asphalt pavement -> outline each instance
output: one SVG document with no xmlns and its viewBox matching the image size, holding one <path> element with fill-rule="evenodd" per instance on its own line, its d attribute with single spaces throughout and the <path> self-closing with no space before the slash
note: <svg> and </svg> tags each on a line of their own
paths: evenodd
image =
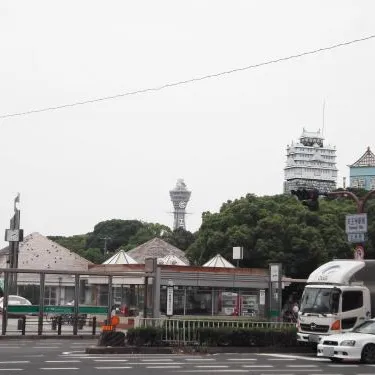
<svg viewBox="0 0 375 375">
<path fill-rule="evenodd" d="M 24 373 L 29 375 L 50 374 L 72 374 L 87 375 L 120 374 L 139 375 L 151 372 L 155 375 L 160 374 L 171 374 L 194 373 L 217 374 L 244 373 L 262 375 L 366 375 L 375 374 L 375 365 L 366 365 L 354 363 L 335 364 L 326 359 L 317 358 L 313 355 L 266 353 L 246 353 L 236 354 L 223 353 L 210 355 L 160 354 L 110 354 L 94 355 L 85 353 L 85 348 L 96 344 L 96 340 L 75 339 L 69 340 L 28 340 L 24 339 L 18 340 L 0 340 L 0 374 L 15 374 Z"/>
</svg>

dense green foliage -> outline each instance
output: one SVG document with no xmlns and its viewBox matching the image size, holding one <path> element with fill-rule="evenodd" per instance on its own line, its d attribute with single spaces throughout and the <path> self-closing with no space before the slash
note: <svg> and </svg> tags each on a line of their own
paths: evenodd
<svg viewBox="0 0 375 375">
<path fill-rule="evenodd" d="M 298 278 L 304 278 L 319 265 L 334 258 L 352 258 L 354 246 L 348 242 L 345 230 L 345 215 L 356 212 L 356 207 L 353 201 L 344 197 L 333 199 L 326 198 L 320 199 L 319 211 L 311 212 L 292 196 L 282 195 L 258 197 L 249 194 L 245 197 L 224 203 L 218 213 L 203 212 L 202 217 L 202 224 L 198 232 L 194 234 L 182 229 L 173 231 L 165 225 L 141 222 L 136 220 L 110 220 L 97 223 L 92 233 L 67 237 L 49 237 L 53 240 L 95 263 L 101 263 L 120 248 L 128 250 L 157 237 L 185 251 L 192 264 L 200 265 L 219 253 L 231 262 L 232 258 L 232 246 L 242 246 L 244 250 L 244 259 L 240 262 L 240 266 L 266 268 L 270 262 L 282 262 L 285 275 Z M 366 205 L 368 216 L 368 239 L 365 246 L 365 258 L 375 258 L 375 199 L 370 199 Z M 103 255 L 105 237 L 107 239 L 107 247 L 109 254 Z M 362 197 L 366 192 L 356 191 L 357 196 Z"/>
<path fill-rule="evenodd" d="M 270 346 L 275 346 L 292 347 L 297 345 L 296 327 L 292 326 L 291 327 L 279 328 L 209 328 L 198 328 L 199 344 L 209 346 L 255 346 L 259 347 Z"/>
<path fill-rule="evenodd" d="M 60 236 L 49 236 L 48 238 L 54 241 L 94 263 L 99 264 L 103 262 L 111 256 L 119 249 L 130 250 L 156 237 L 160 238 L 182 250 L 186 250 L 194 241 L 195 237 L 192 233 L 180 228 L 174 231 L 162 224 L 146 223 L 135 220 L 119 220 L 115 219 L 101 222 L 95 225 L 93 232 L 82 235 L 76 235 L 68 237 Z M 104 254 L 104 246 L 106 245 L 108 254 Z"/>
<path fill-rule="evenodd" d="M 346 198 L 332 199 L 320 199 L 320 206 L 319 211 L 315 212 L 310 211 L 292 196 L 282 195 L 258 197 L 249 194 L 245 197 L 223 204 L 219 213 L 204 213 L 202 224 L 195 241 L 187 251 L 187 255 L 193 263 L 200 265 L 218 253 L 231 260 L 233 246 L 244 246 L 244 258 L 239 265 L 246 267 L 268 267 L 269 262 L 281 262 L 284 267 L 284 271 L 288 276 L 305 278 L 309 273 L 319 265 L 334 258 L 352 258 L 353 246 L 347 242 L 345 231 L 345 215 L 356 211 L 354 202 Z M 369 214 L 369 239 L 366 244 L 366 258 L 374 258 L 375 254 L 374 246 L 375 242 L 375 204 L 373 200 L 368 202 L 366 207 Z"/>
<path fill-rule="evenodd" d="M 126 336 L 126 340 L 128 345 L 141 346 L 145 345 L 150 346 L 158 346 L 162 345 L 164 331 L 162 328 L 152 327 L 139 327 L 135 328 L 131 328 L 127 330 Z"/>
<path fill-rule="evenodd" d="M 297 345 L 296 336 L 296 327 L 292 325 L 290 327 L 274 328 L 235 328 L 231 327 L 221 328 L 197 328 L 195 333 L 199 344 L 203 346 L 260 346 L 258 347 L 275 346 L 292 347 Z M 150 346 L 158 346 L 167 344 L 171 337 L 182 337 L 183 330 L 176 329 L 173 335 L 168 331 L 162 328 L 152 327 L 140 327 L 136 328 L 132 328 L 127 331 L 126 339 L 128 345 L 141 346 L 145 345 Z"/>
</svg>

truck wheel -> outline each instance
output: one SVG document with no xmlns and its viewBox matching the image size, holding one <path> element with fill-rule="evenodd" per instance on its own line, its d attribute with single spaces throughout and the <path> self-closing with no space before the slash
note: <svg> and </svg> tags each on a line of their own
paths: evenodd
<svg viewBox="0 0 375 375">
<path fill-rule="evenodd" d="M 374 364 L 375 362 L 375 345 L 373 344 L 368 344 L 362 349 L 361 360 L 362 362 L 368 364 Z"/>
</svg>

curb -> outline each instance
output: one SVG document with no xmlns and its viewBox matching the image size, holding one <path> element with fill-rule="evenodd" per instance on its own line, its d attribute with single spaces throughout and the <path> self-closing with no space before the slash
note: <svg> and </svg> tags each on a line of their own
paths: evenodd
<svg viewBox="0 0 375 375">
<path fill-rule="evenodd" d="M 85 353 L 90 354 L 174 354 L 174 347 L 137 347 L 125 346 L 123 347 L 90 347 L 86 348 Z"/>
<path fill-rule="evenodd" d="M 303 353 L 312 354 L 312 349 L 308 347 L 233 347 L 155 347 L 144 347 L 128 346 L 116 347 L 93 346 L 86 348 L 85 353 L 90 354 L 210 354 L 243 353 Z"/>
<path fill-rule="evenodd" d="M 31 340 L 29 339 L 44 340 L 52 339 L 65 340 L 74 339 L 89 340 L 98 339 L 100 335 L 94 335 L 96 336 L 90 335 L 41 335 L 6 335 L 4 336 L 0 335 L 0 340 Z"/>
</svg>

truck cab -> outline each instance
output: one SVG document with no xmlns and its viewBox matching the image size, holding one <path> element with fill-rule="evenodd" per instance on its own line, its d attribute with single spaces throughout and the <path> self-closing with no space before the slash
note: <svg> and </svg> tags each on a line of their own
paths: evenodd
<svg viewBox="0 0 375 375">
<path fill-rule="evenodd" d="M 312 272 L 308 279 L 302 296 L 297 325 L 298 329 L 297 336 L 298 341 L 317 345 L 324 336 L 348 331 L 375 315 L 375 260 L 336 260 L 327 263 Z"/>
</svg>

